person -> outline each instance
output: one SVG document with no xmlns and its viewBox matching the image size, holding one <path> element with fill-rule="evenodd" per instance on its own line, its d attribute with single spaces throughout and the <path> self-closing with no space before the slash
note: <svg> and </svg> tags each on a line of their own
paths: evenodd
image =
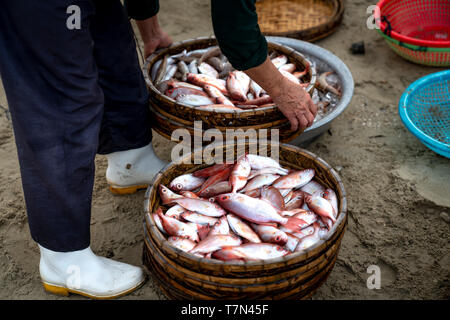
<svg viewBox="0 0 450 320">
<path fill-rule="evenodd" d="M 157 15 L 159 8 L 158 0 L 125 0 L 125 9 L 119 0 L 50 0 L 42 2 L 27 0 L 1 1 L 0 20 L 0 72 L 10 109 L 17 148 L 30 231 L 40 250 L 40 274 L 45 290 L 62 295 L 73 293 L 93 298 L 115 298 L 133 291 L 145 282 L 145 275 L 141 268 L 98 256 L 90 249 L 90 217 L 96 153 L 106 155 L 108 163 L 106 178 L 113 193 L 127 194 L 148 186 L 154 175 L 166 164 L 156 156 L 151 143 L 152 136 L 149 124 L 148 92 L 140 68 L 132 29 L 128 16 L 135 19 L 143 41 L 146 57 L 157 49 L 171 45 L 172 40 L 159 26 Z M 267 57 L 267 43 L 258 26 L 254 0 L 211 0 L 214 31 L 221 49 L 235 68 L 244 71 L 270 94 L 277 105 L 290 121 L 293 130 L 311 125 L 314 119 L 316 109 L 309 96 L 301 87 L 284 78 Z M 79 23 L 69 23 L 67 19 L 77 19 L 73 15 L 79 14 Z"/>
</svg>

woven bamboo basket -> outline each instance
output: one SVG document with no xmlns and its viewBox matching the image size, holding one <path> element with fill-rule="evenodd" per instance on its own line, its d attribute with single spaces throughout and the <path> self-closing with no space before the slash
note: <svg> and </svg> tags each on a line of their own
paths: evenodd
<svg viewBox="0 0 450 320">
<path fill-rule="evenodd" d="M 159 51 L 150 56 L 143 67 L 145 80 L 149 89 L 151 102 L 166 112 L 168 118 L 180 123 L 180 119 L 191 122 L 196 121 L 202 121 L 205 127 L 233 127 L 257 125 L 283 119 L 287 120 L 284 115 L 280 112 L 276 106 L 272 106 L 250 110 L 246 110 L 235 112 L 213 112 L 195 109 L 195 107 L 177 102 L 161 93 L 154 85 L 150 75 L 150 71 L 153 65 L 167 54 L 172 55 L 179 53 L 185 50 L 189 51 L 206 48 L 217 44 L 215 37 L 204 37 L 182 41 L 174 44 L 168 48 Z M 310 83 L 306 89 L 310 94 L 314 87 L 316 80 L 316 74 L 315 70 L 304 56 L 298 52 L 286 46 L 271 42 L 268 42 L 268 46 L 269 52 L 275 52 L 281 54 L 285 54 L 288 58 L 290 63 L 294 63 L 302 70 L 308 67 L 308 72 L 303 78 Z"/>
<path fill-rule="evenodd" d="M 300 39 L 301 40 L 313 42 L 323 38 L 335 32 L 342 21 L 344 10 L 344 4 L 342 0 L 261 0 L 256 2 L 256 8 L 258 16 L 258 22 L 261 30 L 265 35 L 274 36 L 281 36 Z"/>
<path fill-rule="evenodd" d="M 246 141 L 244 151 L 251 152 L 256 148 L 261 153 L 271 154 L 272 147 L 278 147 L 280 163 L 284 166 L 295 169 L 312 168 L 316 170 L 315 179 L 321 183 L 336 190 L 339 202 L 339 213 L 336 222 L 326 237 L 303 252 L 298 252 L 279 258 L 264 261 L 240 262 L 227 262 L 196 257 L 171 246 L 156 226 L 150 212 L 154 211 L 160 204 L 157 188 L 160 183 L 166 185 L 176 176 L 199 169 L 208 165 L 194 165 L 194 154 L 186 155 L 184 160 L 190 160 L 191 164 L 169 164 L 154 178 L 153 185 L 147 189 L 144 206 L 145 211 L 143 261 L 147 270 L 168 298 L 177 299 L 307 299 L 326 281 L 335 263 L 347 224 L 347 203 L 344 187 L 338 174 L 325 161 L 313 154 L 300 148 L 284 144 L 269 144 L 265 148 L 252 141 Z M 217 146 L 216 152 L 228 155 L 228 148 L 236 156 L 238 147 L 231 145 Z"/>
<path fill-rule="evenodd" d="M 293 140 L 303 132 L 303 130 L 292 131 L 290 128 L 290 123 L 282 119 L 279 120 L 259 125 L 234 127 L 217 127 L 213 128 L 219 130 L 222 135 L 222 141 L 225 141 L 227 136 L 227 130 L 231 130 L 235 133 L 239 133 L 241 129 L 243 133 L 251 136 L 251 134 L 256 134 L 255 140 L 264 128 L 267 139 L 272 140 L 272 132 L 278 136 L 273 138 L 274 140 L 286 143 Z M 169 118 L 167 114 L 156 111 L 152 103 L 150 108 L 151 114 L 151 123 L 152 129 L 165 138 L 171 141 L 173 132 L 178 129 L 184 129 L 188 131 L 191 138 L 190 145 L 194 147 L 194 140 L 196 136 L 203 137 L 206 131 L 211 128 L 205 127 L 203 122 L 201 122 L 201 130 L 195 130 L 194 123 L 190 123 L 186 121 L 177 122 Z M 206 145 L 212 142 L 202 139 L 202 144 Z"/>
</svg>

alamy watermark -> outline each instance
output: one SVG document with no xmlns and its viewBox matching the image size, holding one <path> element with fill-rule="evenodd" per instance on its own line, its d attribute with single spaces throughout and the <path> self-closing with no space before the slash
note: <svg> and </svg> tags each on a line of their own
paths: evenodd
<svg viewBox="0 0 450 320">
<path fill-rule="evenodd" d="M 376 20 L 375 15 L 380 16 L 380 7 L 377 5 L 371 5 L 367 7 L 366 12 L 366 13 L 370 15 L 367 19 L 366 24 L 367 28 L 371 30 L 376 29 L 380 29 L 380 28 L 376 22 Z"/>
<path fill-rule="evenodd" d="M 77 30 L 81 29 L 81 10 L 79 6 L 77 5 L 71 5 L 67 7 L 66 12 L 66 13 L 69 14 L 68 18 L 66 20 L 66 27 L 70 30 Z"/>
<path fill-rule="evenodd" d="M 367 269 L 367 273 L 371 275 L 368 277 L 366 282 L 367 288 L 371 290 L 376 289 L 381 289 L 381 270 L 379 266 L 375 265 L 369 265 Z"/>
</svg>

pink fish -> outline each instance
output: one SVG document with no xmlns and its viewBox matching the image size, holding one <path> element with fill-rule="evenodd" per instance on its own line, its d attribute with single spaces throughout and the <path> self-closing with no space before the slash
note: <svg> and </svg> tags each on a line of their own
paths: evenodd
<svg viewBox="0 0 450 320">
<path fill-rule="evenodd" d="M 286 233 L 277 228 L 272 226 L 265 225 L 251 224 L 252 228 L 256 231 L 260 238 L 263 242 L 274 243 L 282 246 L 286 244 L 288 240 L 288 237 Z"/>
<path fill-rule="evenodd" d="M 186 209 L 177 204 L 175 205 L 166 211 L 165 215 L 172 218 L 176 218 L 176 219 L 180 220 L 181 216 L 181 212 L 182 213 L 186 211 Z"/>
<path fill-rule="evenodd" d="M 212 254 L 212 257 L 216 259 L 224 260 L 228 258 L 228 260 L 263 260 L 281 257 L 289 253 L 289 251 L 278 245 L 269 243 L 248 243 L 237 246 L 229 247 L 224 247 L 220 250 Z"/>
<path fill-rule="evenodd" d="M 230 234 L 230 228 L 226 216 L 222 216 L 215 224 L 211 229 L 209 235 L 218 235 L 220 234 L 225 235 Z"/>
<path fill-rule="evenodd" d="M 163 227 L 167 234 L 174 236 L 177 236 L 187 238 L 193 241 L 198 242 L 199 238 L 196 230 L 191 226 L 176 219 L 163 215 L 160 207 L 156 212 L 160 218 Z"/>
<path fill-rule="evenodd" d="M 185 220 L 191 222 L 193 222 L 200 225 L 207 225 L 212 226 L 216 223 L 218 219 L 193 212 L 187 211 L 181 214 L 181 217 Z"/>
<path fill-rule="evenodd" d="M 212 217 L 219 217 L 225 215 L 226 211 L 218 205 L 207 200 L 199 199 L 185 198 L 180 199 L 176 199 L 174 202 L 178 204 L 188 210 Z"/>
<path fill-rule="evenodd" d="M 225 217 L 227 217 L 228 223 L 233 232 L 239 236 L 248 240 L 255 243 L 260 243 L 261 241 L 257 234 L 252 230 L 248 224 L 235 215 L 233 214 L 229 214 Z"/>
<path fill-rule="evenodd" d="M 206 254 L 220 249 L 224 247 L 232 246 L 236 246 L 241 245 L 242 241 L 239 237 L 232 235 L 208 235 L 208 237 L 200 242 L 195 248 L 190 251 L 192 253 L 197 253 Z"/>
<path fill-rule="evenodd" d="M 304 198 L 305 196 L 304 192 L 300 191 L 294 191 L 291 197 L 288 202 L 286 202 L 285 206 L 287 211 L 296 209 L 301 208 L 304 202 Z"/>
<path fill-rule="evenodd" d="M 285 205 L 283 196 L 281 194 L 277 188 L 270 186 L 263 186 L 261 189 L 261 200 L 267 201 L 270 204 L 277 210 L 281 212 L 285 211 Z"/>
<path fill-rule="evenodd" d="M 336 219 L 338 212 L 338 202 L 336 193 L 331 189 L 329 188 L 322 193 L 322 197 L 329 201 L 332 206 L 334 210 L 334 216 Z"/>
<path fill-rule="evenodd" d="M 160 184 L 158 190 L 159 188 L 159 194 L 161 198 L 162 202 L 162 204 L 166 205 L 173 204 L 173 202 L 175 199 L 179 199 L 184 197 L 180 195 L 173 192 L 162 184 Z"/>
<path fill-rule="evenodd" d="M 200 189 L 197 193 L 198 194 L 202 193 L 205 190 L 209 187 L 219 182 L 227 180 L 230 176 L 232 169 L 231 167 L 225 167 L 224 169 L 216 173 L 208 178 L 202 185 Z"/>
<path fill-rule="evenodd" d="M 312 211 L 317 214 L 325 218 L 327 218 L 331 219 L 334 223 L 336 220 L 334 210 L 330 202 L 327 200 L 317 195 L 315 196 L 306 196 L 305 198 L 305 202 Z"/>
<path fill-rule="evenodd" d="M 277 188 L 284 188 L 282 189 L 291 188 L 299 188 L 307 184 L 314 177 L 315 171 L 314 169 L 303 169 L 305 170 L 295 171 L 285 176 L 280 177 L 280 178 L 273 183 L 273 186 Z"/>
<path fill-rule="evenodd" d="M 193 249 L 197 244 L 193 241 L 189 239 L 187 239 L 180 237 L 172 236 L 167 239 L 169 243 L 170 244 L 175 247 L 183 251 L 187 252 Z"/>
<path fill-rule="evenodd" d="M 278 223 L 290 229 L 294 230 L 301 229 L 302 220 L 294 218 L 288 218 L 282 217 L 272 205 L 263 200 L 257 199 L 238 193 L 229 193 L 216 197 L 216 201 L 224 208 L 229 211 L 248 221 L 259 224 Z"/>
<path fill-rule="evenodd" d="M 241 191 L 242 192 L 246 192 L 246 191 L 255 189 L 259 188 L 263 186 L 267 186 L 271 185 L 274 181 L 280 177 L 279 175 L 275 174 L 262 174 L 255 177 L 249 181 Z"/>
<path fill-rule="evenodd" d="M 204 89 L 208 94 L 211 98 L 213 98 L 215 103 L 217 104 L 221 104 L 233 106 L 235 105 L 220 91 L 220 90 L 215 87 L 211 85 L 206 85 L 205 84 Z"/>
<path fill-rule="evenodd" d="M 223 193 L 228 193 L 232 191 L 232 186 L 230 182 L 228 181 L 223 181 L 216 183 L 206 188 L 201 192 L 198 193 L 200 197 L 207 198 L 216 196 Z"/>
<path fill-rule="evenodd" d="M 221 91 L 224 95 L 229 95 L 229 94 L 226 87 L 226 82 L 220 79 L 217 79 L 208 75 L 200 74 L 187 73 L 187 78 L 188 82 L 192 83 L 198 86 L 203 87 L 206 85 L 211 85 L 215 87 Z"/>
<path fill-rule="evenodd" d="M 243 101 L 247 100 L 247 93 L 249 90 L 250 82 L 250 78 L 244 73 L 240 71 L 234 71 L 229 73 L 226 84 L 230 97 L 238 101 Z"/>
<path fill-rule="evenodd" d="M 311 195 L 315 194 L 316 193 L 321 193 L 325 191 L 325 188 L 319 183 L 313 180 L 312 180 L 300 188 L 301 191 L 308 193 Z"/>
<path fill-rule="evenodd" d="M 199 177 L 207 178 L 216 174 L 222 171 L 224 171 L 222 170 L 229 167 L 233 164 L 229 163 L 224 163 L 222 164 L 215 164 L 215 165 L 198 170 L 193 173 L 194 176 Z"/>
<path fill-rule="evenodd" d="M 230 176 L 230 180 L 229 180 L 233 188 L 231 193 L 234 193 L 243 188 L 247 182 L 247 178 L 250 173 L 251 170 L 250 163 L 246 155 L 240 158 L 235 165 L 232 170 Z"/>
</svg>

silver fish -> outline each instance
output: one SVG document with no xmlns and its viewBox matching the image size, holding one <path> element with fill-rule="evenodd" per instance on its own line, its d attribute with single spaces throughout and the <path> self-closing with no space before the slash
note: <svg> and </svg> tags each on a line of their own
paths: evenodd
<svg viewBox="0 0 450 320">
<path fill-rule="evenodd" d="M 315 174 L 315 170 L 313 169 L 303 169 L 305 170 L 295 171 L 285 176 L 281 177 L 273 183 L 273 186 L 277 188 L 284 188 L 282 189 L 291 188 L 299 188 L 305 185 L 310 181 L 311 181 Z"/>
<path fill-rule="evenodd" d="M 313 180 L 309 181 L 308 183 L 299 189 L 302 191 L 308 193 L 312 195 L 316 193 L 316 192 L 320 192 L 321 193 L 325 191 L 325 188 L 319 183 Z"/>
<path fill-rule="evenodd" d="M 206 61 L 212 57 L 219 56 L 221 53 L 221 51 L 219 47 L 217 46 L 213 46 L 215 47 L 210 47 L 200 58 L 198 62 L 200 66 L 204 61 Z"/>
<path fill-rule="evenodd" d="M 181 80 L 185 82 L 186 80 L 187 82 L 187 73 L 189 73 L 190 72 L 188 67 L 185 62 L 181 61 L 179 61 L 177 65 L 178 67 L 178 69 L 181 74 Z"/>
<path fill-rule="evenodd" d="M 172 180 L 169 186 L 172 190 L 179 191 L 190 191 L 195 189 L 199 187 L 204 183 L 206 179 L 201 177 L 197 177 L 192 174 L 186 174 L 179 176 Z"/>
<path fill-rule="evenodd" d="M 230 227 L 233 232 L 239 236 L 248 240 L 255 243 L 260 243 L 261 241 L 257 234 L 252 230 L 248 224 L 235 215 L 233 214 L 229 214 L 226 216 Z"/>
<path fill-rule="evenodd" d="M 198 61 L 194 60 L 190 62 L 188 66 L 189 72 L 193 74 L 198 74 L 197 62 Z"/>
<path fill-rule="evenodd" d="M 157 85 L 158 84 L 162 81 L 166 73 L 168 56 L 167 54 L 163 59 L 159 66 L 158 70 L 156 74 L 154 83 Z"/>
<path fill-rule="evenodd" d="M 280 164 L 275 160 L 271 158 L 252 154 L 248 154 L 247 157 L 248 158 L 250 162 L 251 168 L 257 170 L 262 169 L 268 167 L 281 168 Z"/>
<path fill-rule="evenodd" d="M 198 65 L 198 71 L 202 74 L 204 74 L 210 76 L 214 78 L 218 78 L 219 76 L 219 74 L 216 69 L 215 69 L 210 65 L 205 62 L 202 63 Z"/>
<path fill-rule="evenodd" d="M 176 65 L 170 65 L 167 67 L 167 71 L 162 80 L 162 81 L 166 81 L 169 80 L 174 77 L 175 74 L 178 68 Z"/>
<path fill-rule="evenodd" d="M 214 103 L 209 97 L 201 96 L 203 95 L 197 95 L 190 94 L 186 95 L 179 95 L 176 99 L 177 102 L 193 106 L 201 106 L 210 105 Z"/>
</svg>

